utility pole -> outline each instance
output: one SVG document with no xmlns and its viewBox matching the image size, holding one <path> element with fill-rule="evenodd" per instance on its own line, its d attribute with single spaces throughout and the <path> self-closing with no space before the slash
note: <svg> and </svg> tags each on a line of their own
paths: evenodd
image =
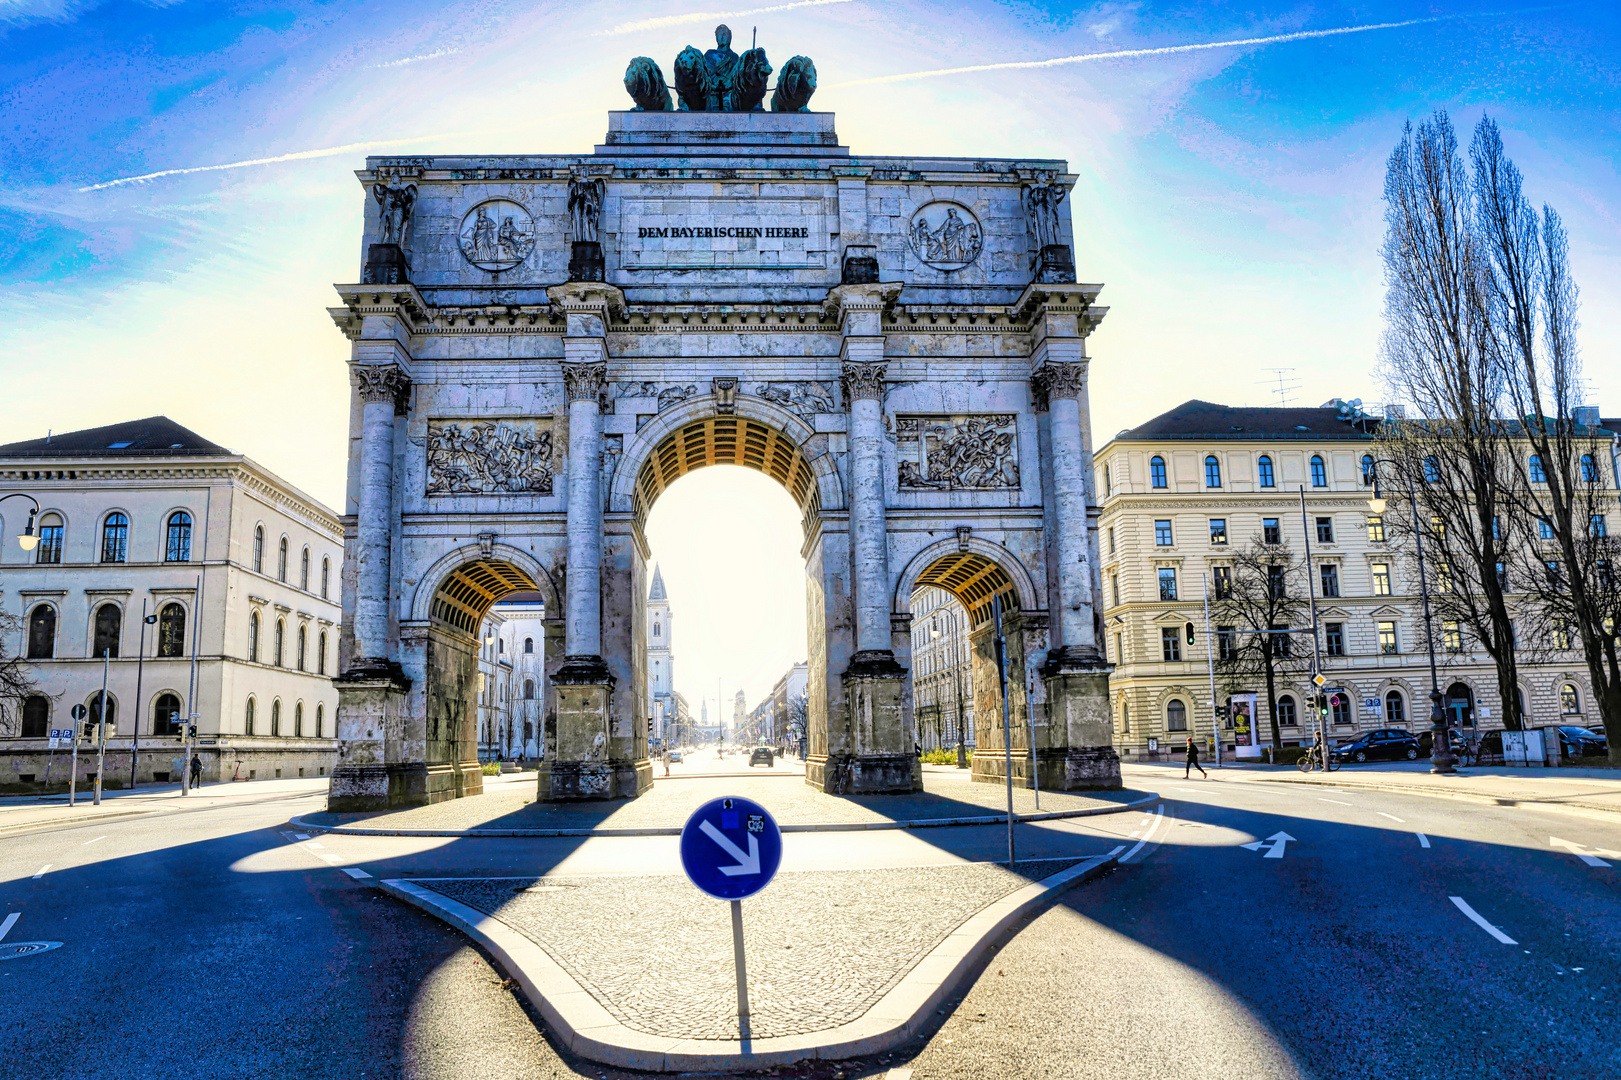
<svg viewBox="0 0 1621 1080">
<path fill-rule="evenodd" d="M 137 684 L 134 702 L 134 725 L 132 742 L 130 788 L 132 791 L 137 784 L 138 772 L 139 729 L 143 719 L 142 694 L 145 640 L 146 627 L 156 622 L 156 614 L 148 615 L 146 608 L 147 602 L 144 597 L 139 635 L 137 674 Z"/>
<path fill-rule="evenodd" d="M 1217 695 L 1214 667 L 1216 644 L 1210 621 L 1208 573 L 1202 576 L 1204 594 L 1203 601 L 1205 626 L 1207 638 L 1207 664 L 1209 676 L 1214 740 L 1215 746 L 1215 764 L 1219 769 L 1222 765 L 1221 712 Z"/>
<path fill-rule="evenodd" d="M 182 734 L 184 738 L 184 757 L 181 769 L 181 796 L 188 796 L 190 785 L 190 764 L 192 756 L 192 736 L 198 714 L 196 710 L 195 700 L 197 685 L 198 638 L 200 633 L 200 622 L 203 597 L 203 578 L 200 573 L 196 579 L 197 586 L 194 592 L 194 616 L 192 634 L 192 643 L 185 728 Z"/>
<path fill-rule="evenodd" d="M 96 776 L 93 791 L 93 805 L 100 806 L 103 784 L 103 774 L 105 762 L 106 732 L 108 717 L 108 701 L 107 692 L 110 663 L 110 649 L 104 649 L 104 675 L 100 701 L 101 705 L 100 721 L 97 726 L 98 732 L 98 752 Z"/>
<path fill-rule="evenodd" d="M 1313 656 L 1312 668 L 1313 672 L 1314 701 L 1326 702 L 1321 672 L 1320 638 L 1311 552 L 1311 528 L 1307 515 L 1304 488 L 1303 484 L 1299 488 L 1300 508 L 1305 546 L 1306 573 L 1310 603 Z M 1327 756 L 1329 743 L 1327 708 L 1322 704 L 1318 704 L 1318 724 L 1323 754 Z M 1274 763 L 1278 751 L 1274 750 Z"/>
</svg>

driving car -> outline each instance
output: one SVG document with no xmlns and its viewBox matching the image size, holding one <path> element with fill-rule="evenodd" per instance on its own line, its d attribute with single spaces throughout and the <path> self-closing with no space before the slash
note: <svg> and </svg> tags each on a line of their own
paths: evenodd
<svg viewBox="0 0 1621 1080">
<path fill-rule="evenodd" d="M 1335 757 L 1343 761 L 1365 762 L 1371 760 L 1416 760 L 1420 755 L 1419 741 L 1408 731 L 1397 729 L 1379 729 L 1364 733 L 1349 743 L 1336 747 L 1333 752 Z"/>
<path fill-rule="evenodd" d="M 678 763 L 683 762 L 684 759 L 682 750 L 678 749 L 671 749 L 669 753 L 671 763 Z"/>
<path fill-rule="evenodd" d="M 775 757 L 770 747 L 761 746 L 753 749 L 750 755 L 749 764 L 751 768 L 759 763 L 770 767 L 774 766 Z"/>
</svg>

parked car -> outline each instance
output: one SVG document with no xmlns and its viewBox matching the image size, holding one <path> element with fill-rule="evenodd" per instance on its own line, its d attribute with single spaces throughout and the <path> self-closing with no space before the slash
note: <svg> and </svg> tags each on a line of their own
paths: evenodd
<svg viewBox="0 0 1621 1080">
<path fill-rule="evenodd" d="M 1607 738 L 1602 734 L 1586 728 L 1573 725 L 1563 725 L 1557 728 L 1561 745 L 1561 757 L 1577 757 L 1591 755 L 1603 755 L 1608 753 Z"/>
<path fill-rule="evenodd" d="M 1419 740 L 1408 731 L 1397 729 L 1380 729 L 1366 732 L 1351 742 L 1337 747 L 1333 751 L 1336 758 L 1342 761 L 1364 762 L 1372 760 L 1415 760 L 1421 755 Z"/>
<path fill-rule="evenodd" d="M 750 755 L 749 764 L 751 768 L 758 764 L 763 764 L 769 767 L 774 767 L 775 757 L 770 747 L 761 746 L 753 749 Z"/>
<path fill-rule="evenodd" d="M 684 759 L 682 750 L 678 749 L 672 749 L 670 752 L 670 761 L 673 763 L 678 763 L 683 762 Z"/>
<path fill-rule="evenodd" d="M 1416 734 L 1421 757 L 1427 757 L 1431 756 L 1433 741 L 1433 730 L 1427 727 Z M 1464 747 L 1465 735 L 1457 728 L 1448 726 L 1448 732 L 1449 742 L 1452 750 L 1455 754 Z M 1501 747 L 1499 742 L 1497 752 L 1501 753 Z"/>
</svg>

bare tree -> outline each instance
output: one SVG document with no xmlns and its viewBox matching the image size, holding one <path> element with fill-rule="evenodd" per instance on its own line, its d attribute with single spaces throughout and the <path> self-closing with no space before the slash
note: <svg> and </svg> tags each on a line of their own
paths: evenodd
<svg viewBox="0 0 1621 1080">
<path fill-rule="evenodd" d="M 0 734 L 15 735 L 21 732 L 21 720 L 26 699 L 38 691 L 31 677 L 31 669 L 20 655 L 7 655 L 6 642 L 18 639 L 21 622 L 19 617 L 0 609 Z"/>
<path fill-rule="evenodd" d="M 1494 662 L 1505 728 L 1520 729 L 1515 631 L 1508 594 L 1512 552 L 1523 552 L 1523 519 L 1513 513 L 1514 455 L 1508 423 L 1506 375 L 1491 332 L 1488 259 L 1469 180 L 1449 118 L 1441 111 L 1414 130 L 1410 123 L 1388 162 L 1385 189 L 1387 231 L 1382 253 L 1387 287 L 1381 356 L 1384 379 L 1395 397 L 1416 411 L 1413 420 L 1389 418 L 1380 428 L 1381 478 L 1391 480 L 1389 527 L 1395 539 L 1418 536 L 1425 545 L 1435 617 L 1474 637 Z M 1417 521 L 1402 496 L 1410 485 L 1416 491 Z"/>
<path fill-rule="evenodd" d="M 1247 691 L 1257 678 L 1264 682 L 1273 748 L 1282 747 L 1277 703 L 1279 678 L 1309 670 L 1312 652 L 1308 635 L 1289 635 L 1278 631 L 1300 628 L 1306 619 L 1305 585 L 1308 568 L 1304 558 L 1297 558 L 1286 543 L 1268 543 L 1263 534 L 1235 553 L 1230 563 L 1217 568 L 1209 615 L 1220 636 L 1216 674 L 1230 693 Z"/>
</svg>

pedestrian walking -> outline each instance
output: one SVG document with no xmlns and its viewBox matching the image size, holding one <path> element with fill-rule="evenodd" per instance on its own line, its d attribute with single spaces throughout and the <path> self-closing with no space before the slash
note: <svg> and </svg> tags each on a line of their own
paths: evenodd
<svg viewBox="0 0 1621 1080">
<path fill-rule="evenodd" d="M 191 785 L 194 789 L 200 785 L 201 778 L 203 767 L 200 756 L 194 755 L 190 763 Z"/>
<path fill-rule="evenodd" d="M 670 775 L 671 753 L 667 745 L 662 749 L 661 758 L 664 770 L 664 776 L 668 777 Z"/>
<path fill-rule="evenodd" d="M 1199 762 L 1198 751 L 1194 739 L 1190 736 L 1186 742 L 1186 752 L 1185 779 L 1189 777 L 1191 770 L 1197 768 L 1203 778 L 1208 779 L 1208 775 Z"/>
</svg>

